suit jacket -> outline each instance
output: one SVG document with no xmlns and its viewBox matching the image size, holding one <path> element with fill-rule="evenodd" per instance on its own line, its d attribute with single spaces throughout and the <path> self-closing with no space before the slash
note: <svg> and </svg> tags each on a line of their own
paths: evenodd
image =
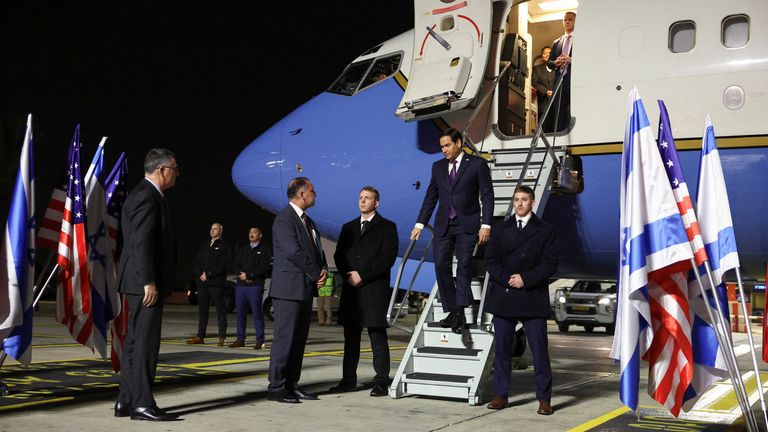
<svg viewBox="0 0 768 432">
<path fill-rule="evenodd" d="M 555 80 L 552 82 L 554 83 L 560 75 L 560 69 L 554 64 L 554 60 L 555 60 L 562 54 L 563 46 L 565 42 L 566 35 L 563 35 L 557 39 L 553 42 L 552 49 L 550 55 L 548 63 L 551 69 L 554 69 L 555 73 Z M 571 36 L 571 44 L 568 55 L 572 57 L 574 36 Z M 568 72 L 566 76 L 570 76 L 572 63 L 569 63 L 567 67 Z"/>
<path fill-rule="evenodd" d="M 211 244 L 209 241 L 201 247 L 196 258 L 194 269 L 195 282 L 198 287 L 206 287 L 210 286 L 215 287 L 226 286 L 227 271 L 231 260 L 231 254 L 229 246 L 223 239 L 219 238 Z M 199 279 L 203 272 L 205 272 L 207 280 L 204 282 Z"/>
<path fill-rule="evenodd" d="M 494 227 L 488 244 L 485 251 L 485 260 L 486 268 L 491 278 L 486 299 L 486 312 L 508 319 L 527 318 L 547 318 L 550 314 L 550 302 L 548 286 L 549 278 L 555 273 L 558 263 L 558 247 L 554 227 L 542 221 L 534 213 L 522 231 L 518 230 L 514 216 Z M 507 282 L 513 274 L 520 274 L 525 286 L 521 289 L 509 287 Z"/>
<path fill-rule="evenodd" d="M 395 223 L 383 217 L 377 212 L 368 224 L 365 233 L 361 233 L 360 216 L 345 224 L 341 230 L 334 257 L 337 268 L 344 281 L 340 304 L 339 323 L 361 327 L 387 327 L 386 314 L 391 294 L 390 281 L 391 269 L 396 260 L 399 242 Z M 348 284 L 346 272 L 357 271 L 362 279 L 362 284 L 359 288 Z"/>
<path fill-rule="evenodd" d="M 545 64 L 541 64 L 534 67 L 532 73 L 532 85 L 537 89 L 537 98 L 539 114 L 540 116 L 544 114 L 546 108 L 552 98 L 546 95 L 547 91 L 553 91 L 555 70 L 550 72 Z"/>
<path fill-rule="evenodd" d="M 273 269 L 270 296 L 281 299 L 290 300 L 307 300 L 311 299 L 316 288 L 316 284 L 322 270 L 327 268 L 325 257 L 322 248 L 319 231 L 309 217 L 308 218 L 314 227 L 316 235 L 316 247 L 320 257 L 316 257 L 310 244 L 311 239 L 303 223 L 291 205 L 287 205 L 276 217 L 273 224 L 273 244 L 274 248 Z"/>
<path fill-rule="evenodd" d="M 452 187 L 449 178 L 449 161 L 444 158 L 437 161 L 433 164 L 431 178 L 417 221 L 425 225 L 429 222 L 435 207 L 439 203 L 435 221 L 435 232 L 437 236 L 443 236 L 447 230 L 449 219 L 449 209 L 453 206 L 456 212 L 458 221 L 467 233 L 478 232 L 481 224 L 491 224 L 493 214 L 494 192 L 489 169 L 486 160 L 465 153 L 457 172 L 456 183 Z M 482 213 L 480 201 L 482 199 Z"/>
<path fill-rule="evenodd" d="M 130 193 L 123 206 L 121 224 L 123 240 L 123 248 L 118 270 L 119 292 L 127 294 L 144 295 L 144 285 L 155 283 L 162 299 L 173 291 L 174 275 L 176 260 L 176 240 L 167 204 L 161 194 L 146 178 L 140 182 Z"/>
</svg>

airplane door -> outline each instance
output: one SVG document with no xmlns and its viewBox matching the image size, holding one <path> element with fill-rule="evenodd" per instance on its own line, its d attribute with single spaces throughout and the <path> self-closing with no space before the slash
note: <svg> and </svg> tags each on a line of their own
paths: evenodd
<svg viewBox="0 0 768 432">
<path fill-rule="evenodd" d="M 483 78 L 491 41 L 492 0 L 414 0 L 415 19 L 413 52 L 411 72 L 405 92 L 396 112 L 396 116 L 407 121 L 431 118 L 466 107 L 478 94 Z"/>
</svg>

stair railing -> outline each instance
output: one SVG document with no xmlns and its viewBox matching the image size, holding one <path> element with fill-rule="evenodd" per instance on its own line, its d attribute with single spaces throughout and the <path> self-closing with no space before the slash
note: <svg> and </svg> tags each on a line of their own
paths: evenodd
<svg viewBox="0 0 768 432">
<path fill-rule="evenodd" d="M 434 239 L 434 229 L 427 223 L 424 228 L 429 231 L 431 236 L 418 263 L 404 296 L 393 316 L 392 312 L 395 307 L 396 298 L 400 288 L 400 284 L 403 276 L 404 270 L 416 242 L 416 238 L 411 240 L 401 260 L 396 276 L 386 316 L 387 321 L 390 326 L 395 327 L 408 333 L 413 333 L 415 329 L 396 323 L 403 309 L 403 304 L 407 304 L 411 292 L 414 284 L 428 253 Z"/>
</svg>

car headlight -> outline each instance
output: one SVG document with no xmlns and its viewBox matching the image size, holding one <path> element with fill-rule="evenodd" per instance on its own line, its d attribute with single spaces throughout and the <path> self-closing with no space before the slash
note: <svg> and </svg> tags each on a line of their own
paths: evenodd
<svg viewBox="0 0 768 432">
<path fill-rule="evenodd" d="M 611 299 L 608 297 L 602 297 L 598 302 L 598 304 L 603 305 L 608 305 L 611 303 Z"/>
<path fill-rule="evenodd" d="M 566 303 L 566 298 L 563 296 L 562 296 L 558 298 L 559 303 L 564 303 L 562 304 Z"/>
</svg>

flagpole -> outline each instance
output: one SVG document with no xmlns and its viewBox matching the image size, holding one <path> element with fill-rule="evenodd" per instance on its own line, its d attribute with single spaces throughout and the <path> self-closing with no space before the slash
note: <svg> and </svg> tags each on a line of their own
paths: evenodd
<svg viewBox="0 0 768 432">
<path fill-rule="evenodd" d="M 59 267 L 57 262 L 52 269 L 49 275 L 46 280 L 45 284 L 41 286 L 40 290 L 37 295 L 33 302 L 32 307 L 35 307 L 39 302 L 48 285 L 53 277 L 57 272 Z M 0 367 L 2 364 L 0 361 Z"/>
<path fill-rule="evenodd" d="M 759 393 L 764 422 L 766 426 L 766 430 L 768 430 L 768 411 L 766 408 L 766 404 L 764 395 L 764 391 L 756 357 L 756 351 L 748 313 L 746 307 L 745 295 L 744 292 L 740 270 L 737 266 L 735 270 L 736 274 L 742 312 L 744 316 L 747 332 L 749 346 Z"/>
<path fill-rule="evenodd" d="M 712 274 L 711 268 L 708 261 L 703 261 L 715 302 L 716 312 L 713 316 L 711 305 L 698 272 L 694 270 L 703 300 L 704 299 L 709 317 L 715 326 L 715 331 L 720 345 L 724 351 L 724 358 L 728 367 L 729 373 L 747 423 L 748 429 L 754 431 L 758 431 L 757 422 L 751 409 L 748 396 L 735 355 L 728 329 L 725 325 L 725 320 L 722 314 L 721 305 Z"/>
</svg>

